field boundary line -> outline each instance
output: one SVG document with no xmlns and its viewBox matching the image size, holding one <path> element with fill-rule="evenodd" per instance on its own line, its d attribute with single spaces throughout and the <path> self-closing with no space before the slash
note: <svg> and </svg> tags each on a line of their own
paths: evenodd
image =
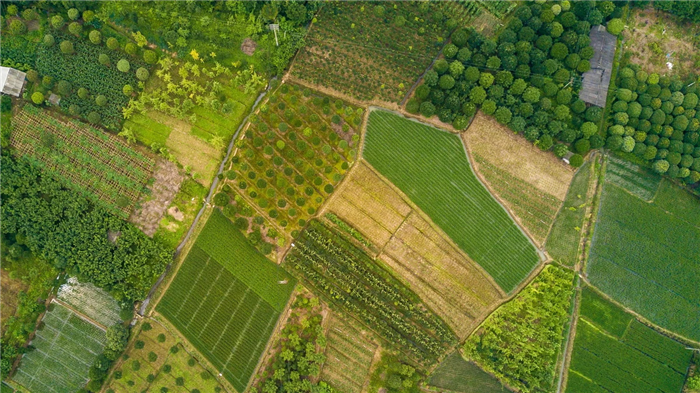
<svg viewBox="0 0 700 393">
<path fill-rule="evenodd" d="M 101 330 L 106 332 L 107 327 L 101 324 L 84 314 L 76 310 L 71 306 L 56 298 L 52 298 L 51 301 L 58 304 L 63 307 L 68 309 L 82 319 L 88 322 Z"/>
<path fill-rule="evenodd" d="M 570 367 L 571 358 L 573 353 L 581 302 L 582 297 L 581 286 L 581 280 L 579 277 L 576 281 L 576 286 L 574 289 L 574 307 L 572 312 L 567 336 L 565 344 L 563 347 L 563 352 L 561 360 L 558 364 L 560 368 L 558 377 L 558 381 L 556 393 L 561 393 L 563 387 L 565 387 L 568 380 L 568 371 Z M 579 273 L 576 270 L 575 273 Z"/>
</svg>

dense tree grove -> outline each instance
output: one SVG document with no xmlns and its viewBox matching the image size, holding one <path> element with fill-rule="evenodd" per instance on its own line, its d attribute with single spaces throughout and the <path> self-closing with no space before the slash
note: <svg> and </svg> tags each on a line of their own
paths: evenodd
<svg viewBox="0 0 700 393">
<path fill-rule="evenodd" d="M 161 245 L 150 239 L 134 226 L 122 220 L 86 198 L 49 177 L 43 175 L 37 166 L 23 158 L 16 160 L 3 154 L 2 159 L 3 173 L 1 187 L 2 205 L 1 209 L 2 231 L 3 236 L 21 236 L 24 244 L 32 253 L 49 261 L 58 269 L 65 270 L 76 276 L 82 281 L 89 281 L 110 291 L 118 301 L 125 303 L 143 299 L 156 277 L 162 272 L 172 255 Z"/>
<path fill-rule="evenodd" d="M 600 108 L 588 108 L 584 102 L 578 99 L 579 75 L 591 68 L 590 61 L 594 53 L 590 44 L 589 31 L 593 23 L 599 23 L 618 15 L 617 8 L 610 2 L 578 2 L 562 12 L 560 4 L 534 2 L 517 8 L 506 29 L 495 39 L 486 38 L 472 29 L 458 30 L 453 33 L 445 59 L 438 60 L 425 76 L 423 84 L 417 88 L 413 99 L 407 103 L 407 110 L 428 117 L 437 114 L 441 121 L 449 122 L 458 129 L 465 129 L 468 119 L 480 106 L 484 113 L 491 115 L 544 150 L 551 149 L 556 141 L 571 145 L 571 150 L 578 154 L 584 154 L 603 145 L 603 140 L 589 128 L 600 120 Z M 584 139 L 589 143 L 579 143 L 577 150 L 575 142 Z"/>
<path fill-rule="evenodd" d="M 606 145 L 609 149 L 633 154 L 640 160 L 648 162 L 657 173 L 666 174 L 673 178 L 680 178 L 685 184 L 693 184 L 700 181 L 700 102 L 697 85 L 691 80 L 685 81 L 675 78 L 653 74 L 649 75 L 636 64 L 629 64 L 619 71 L 616 83 L 617 89 L 613 98 L 612 108 L 608 122 Z"/>
</svg>

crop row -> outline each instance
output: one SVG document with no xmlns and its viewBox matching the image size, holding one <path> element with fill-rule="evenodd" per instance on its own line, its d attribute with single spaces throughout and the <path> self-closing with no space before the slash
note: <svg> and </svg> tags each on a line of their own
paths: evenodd
<svg viewBox="0 0 700 393">
<path fill-rule="evenodd" d="M 608 159 L 606 169 L 606 181 L 610 182 L 624 188 L 633 194 L 646 201 L 651 201 L 659 187 L 661 180 L 660 176 L 636 165 L 611 156 Z"/>
<path fill-rule="evenodd" d="M 430 362 L 440 355 L 450 345 L 454 343 L 456 339 L 445 323 L 438 317 L 427 310 L 420 300 L 397 280 L 389 275 L 379 273 L 378 268 L 369 257 L 346 240 L 335 234 L 316 221 L 312 221 L 309 226 L 295 242 L 294 247 L 284 262 L 299 273 L 333 303 L 351 312 L 390 342 L 408 351 L 419 360 Z"/>
</svg>

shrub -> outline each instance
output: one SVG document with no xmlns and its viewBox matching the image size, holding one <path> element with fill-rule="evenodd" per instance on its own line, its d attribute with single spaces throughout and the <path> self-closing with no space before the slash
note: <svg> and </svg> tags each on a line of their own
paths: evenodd
<svg viewBox="0 0 700 393">
<path fill-rule="evenodd" d="M 572 167 L 580 167 L 582 164 L 583 166 L 584 161 L 583 157 L 579 154 L 574 154 L 569 158 L 569 162 Z"/>
<path fill-rule="evenodd" d="M 443 75 L 439 78 L 439 82 L 438 84 L 440 88 L 444 90 L 448 90 L 452 88 L 454 86 L 455 82 L 454 78 L 450 75 L 447 74 Z"/>
<path fill-rule="evenodd" d="M 120 59 L 117 64 L 117 69 L 122 72 L 127 73 L 125 72 L 129 72 L 130 68 L 130 64 L 128 60 L 124 59 Z"/>
<path fill-rule="evenodd" d="M 138 360 L 134 360 L 132 363 L 132 370 L 134 371 L 138 371 L 140 368 L 140 362 Z"/>
<path fill-rule="evenodd" d="M 109 50 L 115 50 L 119 48 L 119 42 L 113 37 L 111 37 L 107 39 L 106 44 Z"/>
<path fill-rule="evenodd" d="M 98 56 L 98 60 L 100 64 L 107 66 L 110 64 L 110 59 L 108 55 L 103 53 Z"/>
<path fill-rule="evenodd" d="M 131 96 L 133 92 L 133 89 L 131 85 L 127 84 L 128 85 L 124 85 L 122 90 L 123 94 L 127 96 Z"/>
<path fill-rule="evenodd" d="M 152 50 L 145 50 L 143 54 L 143 57 L 144 61 L 148 64 L 155 64 L 158 60 L 156 52 Z"/>
<path fill-rule="evenodd" d="M 609 33 L 615 35 L 619 35 L 622 31 L 624 28 L 624 24 L 622 20 L 618 18 L 615 18 L 610 20 L 607 24 L 606 28 Z"/>
<path fill-rule="evenodd" d="M 60 95 L 64 97 L 68 96 L 71 92 L 72 91 L 72 87 L 70 83 L 66 81 L 62 80 L 58 82 L 57 86 L 57 90 Z"/>
<path fill-rule="evenodd" d="M 154 362 L 158 359 L 158 355 L 155 353 L 151 351 L 148 355 L 148 361 L 152 363 L 153 362 Z"/>
<path fill-rule="evenodd" d="M 93 21 L 94 19 L 94 12 L 90 10 L 86 10 L 82 12 L 82 17 L 84 21 L 84 22 L 89 23 Z"/>
<path fill-rule="evenodd" d="M 62 16 L 60 15 L 56 15 L 51 18 L 51 26 L 55 29 L 60 29 L 64 24 L 64 20 Z"/>
<path fill-rule="evenodd" d="M 101 32 L 97 30 L 92 30 L 89 34 L 89 39 L 93 44 L 97 44 L 96 45 L 101 43 L 102 37 Z"/>
<path fill-rule="evenodd" d="M 39 105 L 43 103 L 45 99 L 44 95 L 40 92 L 36 91 L 38 92 L 34 92 L 31 96 L 31 99 L 33 103 Z"/>
<path fill-rule="evenodd" d="M 575 143 L 574 147 L 576 152 L 582 154 L 586 154 L 591 148 L 590 141 L 586 139 L 580 139 Z"/>
<path fill-rule="evenodd" d="M 125 45 L 124 50 L 125 52 L 130 55 L 135 55 L 138 49 L 136 45 L 130 42 L 129 42 Z"/>
<path fill-rule="evenodd" d="M 15 35 L 21 35 L 25 33 L 27 29 L 26 25 L 23 21 L 18 19 L 15 19 L 11 21 L 8 29 L 10 34 Z"/>
<path fill-rule="evenodd" d="M 62 41 L 60 45 L 60 49 L 63 54 L 73 54 L 74 52 L 74 47 L 72 42 L 70 41 L 64 40 L 66 41 Z"/>
<path fill-rule="evenodd" d="M 80 15 L 79 11 L 75 8 L 70 8 L 67 12 L 68 17 L 72 20 L 74 20 L 74 21 L 78 19 Z"/>
<path fill-rule="evenodd" d="M 93 111 L 88 114 L 87 119 L 90 123 L 97 124 L 99 124 L 101 121 L 101 117 L 97 112 Z"/>
<path fill-rule="evenodd" d="M 106 105 L 107 101 L 106 97 L 103 95 L 98 95 L 95 100 L 95 102 L 98 106 L 102 106 Z"/>
<path fill-rule="evenodd" d="M 76 22 L 71 22 L 68 27 L 69 32 L 74 35 L 79 36 L 82 32 L 82 26 L 80 23 Z"/>
<path fill-rule="evenodd" d="M 177 377 L 175 381 L 177 386 L 184 386 L 184 378 L 182 377 Z"/>
<path fill-rule="evenodd" d="M 425 117 L 431 117 L 435 114 L 436 108 L 434 104 L 428 101 L 424 102 L 420 105 L 420 113 Z M 486 93 L 482 89 L 485 98 Z"/>
<path fill-rule="evenodd" d="M 149 76 L 149 72 L 146 68 L 142 67 L 139 67 L 136 71 L 136 75 L 139 80 L 143 81 L 147 80 Z"/>
</svg>

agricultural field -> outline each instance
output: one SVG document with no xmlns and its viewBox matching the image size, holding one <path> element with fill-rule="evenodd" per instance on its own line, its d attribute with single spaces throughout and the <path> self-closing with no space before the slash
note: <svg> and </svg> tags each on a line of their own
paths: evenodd
<svg viewBox="0 0 700 393">
<path fill-rule="evenodd" d="M 574 272 L 556 265 L 547 265 L 534 280 L 511 301 L 503 305 L 490 315 L 474 334 L 469 337 L 463 347 L 465 357 L 475 362 L 485 370 L 495 375 L 508 385 L 522 392 L 552 391 L 555 387 L 555 380 L 558 369 L 557 361 L 566 335 L 565 327 L 569 319 L 572 306 L 574 279 Z"/>
<path fill-rule="evenodd" d="M 472 362 L 466 361 L 457 350 L 443 360 L 430 376 L 427 382 L 429 387 L 459 393 L 487 393 L 510 392 L 498 379 L 484 371 Z"/>
<path fill-rule="evenodd" d="M 243 230 L 248 230 L 251 224 L 256 224 L 263 218 L 269 222 L 262 235 L 280 247 L 285 245 L 287 236 L 294 237 L 334 190 L 356 158 L 359 139 L 359 128 L 364 110 L 339 100 L 335 100 L 294 84 L 282 84 L 260 108 L 260 112 L 253 116 L 241 139 L 236 141 L 237 149 L 225 174 L 226 179 L 219 194 L 214 198 L 214 203 L 224 207 L 224 212 Z M 254 218 L 253 215 L 262 215 L 261 219 Z"/>
<path fill-rule="evenodd" d="M 697 240 L 700 236 L 699 216 L 700 200 L 666 180 L 662 181 L 657 190 L 646 186 L 658 186 L 656 182 L 649 183 L 644 180 L 619 182 L 619 175 L 608 178 L 607 173 L 602 192 L 601 204 L 594 233 L 586 272 L 591 283 L 616 300 L 639 313 L 653 323 L 693 340 L 700 340 L 700 329 L 696 317 L 700 311 L 700 295 L 697 290 L 697 278 L 700 273 L 700 257 L 697 252 Z M 636 195 L 653 195 L 658 194 L 650 204 Z M 635 179 L 643 175 L 628 170 L 624 178 Z M 623 167 L 612 164 L 613 171 L 620 171 Z M 628 191 L 634 184 L 634 194 Z M 622 183 L 626 189 L 617 185 Z"/>
<path fill-rule="evenodd" d="M 485 312 L 503 296 L 500 290 L 483 271 L 427 220 L 420 211 L 414 210 L 406 196 L 395 190 L 375 173 L 365 161 L 361 161 L 324 209 L 335 214 L 340 225 L 348 225 L 370 241 L 370 246 L 379 251 L 377 258 L 407 284 L 436 313 L 445 321 L 460 338 L 465 338 Z"/>
<path fill-rule="evenodd" d="M 175 249 L 190 227 L 198 211 L 203 204 L 209 190 L 190 177 L 186 177 L 182 182 L 178 191 L 175 195 L 166 213 L 161 219 L 153 237 L 160 242 L 172 249 Z"/>
<path fill-rule="evenodd" d="M 50 306 L 42 321 L 43 325 L 37 332 L 31 344 L 35 349 L 27 353 L 22 357 L 20 365 L 13 377 L 14 381 L 34 393 L 44 393 L 76 391 L 83 387 L 88 381 L 88 370 L 103 349 L 106 342 L 105 331 L 81 318 L 69 309 L 55 303 Z"/>
<path fill-rule="evenodd" d="M 486 183 L 514 214 L 539 245 L 544 242 L 557 213 L 564 200 L 574 172 L 555 157 L 540 150 L 490 117 L 478 112 L 468 129 L 462 134 L 467 148 L 474 159 L 474 169 L 484 178 Z"/>
<path fill-rule="evenodd" d="M 566 391 L 571 393 L 651 391 L 660 392 L 680 392 L 693 354 L 684 345 L 661 334 L 639 322 L 619 308 L 606 300 L 586 286 L 583 292 L 580 315 L 577 325 L 573 352 Z"/>
<path fill-rule="evenodd" d="M 586 161 L 577 171 L 573 178 L 563 204 L 558 213 L 545 243 L 545 247 L 549 255 L 555 260 L 567 266 L 574 266 L 577 261 L 582 229 L 584 221 L 586 208 L 591 202 L 589 195 L 589 189 L 592 175 L 595 176 L 597 162 Z"/>
<path fill-rule="evenodd" d="M 238 391 L 244 390 L 265 348 L 279 316 L 285 307 L 295 284 L 294 279 L 259 253 L 219 210 L 215 209 L 200 234 L 161 301 L 157 305 L 156 310 L 171 322 L 195 348 L 209 360 Z"/>
<path fill-rule="evenodd" d="M 49 116 L 47 112 L 30 105 L 26 105 L 13 119 L 13 131 L 11 135 L 11 146 L 21 155 L 26 156 L 59 179 L 66 182 L 89 198 L 98 200 L 102 205 L 124 218 L 128 217 L 151 175 L 154 165 L 154 159 L 130 146 L 121 139 L 75 120 L 67 121 Z"/>
<path fill-rule="evenodd" d="M 389 345 L 402 351 L 413 359 L 426 365 L 432 363 L 458 340 L 444 321 L 429 310 L 416 294 L 380 266 L 369 256 L 346 239 L 323 225 L 320 221 L 313 220 L 295 241 L 294 246 L 285 258 L 284 265 L 304 280 L 308 286 L 333 306 L 351 314 L 360 320 L 381 337 L 385 339 Z"/>
<path fill-rule="evenodd" d="M 0 329 L 4 335 L 6 328 L 6 324 L 10 317 L 14 315 L 18 307 L 20 293 L 21 293 L 27 290 L 29 286 L 26 282 L 18 278 L 13 278 L 7 270 L 3 269 L 0 272 L 0 282 L 3 295 L 0 299 Z"/>
<path fill-rule="evenodd" d="M 534 246 L 508 214 L 479 181 L 472 171 L 461 139 L 457 136 L 385 111 L 375 110 L 370 115 L 363 156 L 375 169 L 399 188 L 447 234 L 470 258 L 484 268 L 505 292 L 510 292 L 535 268 L 540 259 Z"/>
<path fill-rule="evenodd" d="M 59 287 L 56 297 L 60 302 L 68 306 L 73 310 L 79 313 L 106 328 L 117 323 L 121 323 L 122 319 L 119 314 L 121 309 L 118 303 L 107 292 L 91 283 L 81 282 L 75 277 L 70 277 L 67 282 Z"/>
<path fill-rule="evenodd" d="M 512 11 L 518 4 L 511 1 L 504 0 L 486 1 L 482 0 L 477 2 L 478 4 L 496 17 L 502 19 Z"/>
<path fill-rule="evenodd" d="M 105 384 L 107 393 L 122 393 L 140 391 L 160 391 L 164 386 L 170 392 L 190 393 L 196 389 L 201 392 L 221 392 L 223 389 L 212 374 L 183 347 L 175 336 L 170 333 L 164 326 L 154 319 L 147 319 L 133 329 L 137 331 L 131 345 L 125 352 L 126 356 L 119 365 L 115 368 L 110 380 Z"/>
<path fill-rule="evenodd" d="M 457 20 L 448 19 L 452 15 L 442 12 L 445 6 L 439 3 L 397 2 L 390 6 L 368 4 L 360 2 L 339 2 L 325 5 L 316 17 L 305 38 L 307 45 L 300 49 L 291 72 L 294 77 L 313 84 L 326 87 L 364 101 L 377 100 L 396 103 L 401 102 L 410 87 L 429 66 L 447 40 L 451 29 L 457 28 Z"/>
<path fill-rule="evenodd" d="M 327 342 L 325 354 L 326 360 L 319 378 L 328 383 L 336 390 L 341 393 L 361 393 L 370 375 L 370 367 L 379 348 L 369 333 L 363 332 L 362 327 L 351 320 L 345 320 L 333 313 L 326 336 Z"/>
</svg>

